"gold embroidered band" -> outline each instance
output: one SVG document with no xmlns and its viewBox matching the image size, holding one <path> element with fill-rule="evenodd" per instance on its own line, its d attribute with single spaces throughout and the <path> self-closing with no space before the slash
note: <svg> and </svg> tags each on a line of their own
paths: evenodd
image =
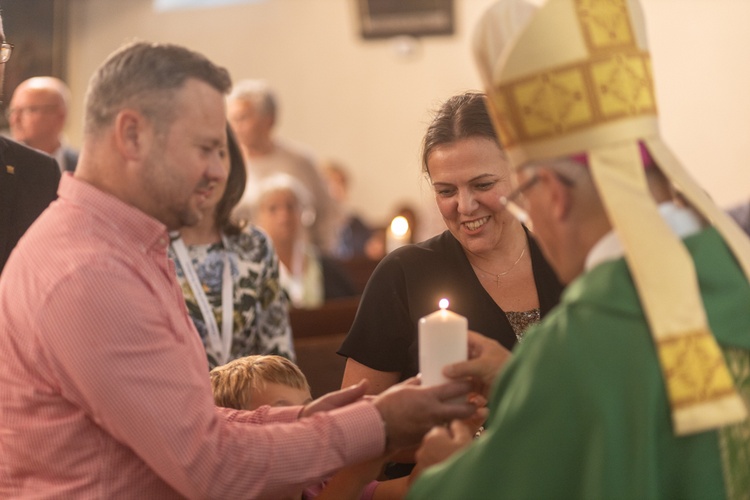
<svg viewBox="0 0 750 500">
<path fill-rule="evenodd" d="M 538 0 L 506 0 L 491 7 L 480 21 L 475 40 L 475 55 L 488 95 L 488 105 L 500 137 L 515 168 L 525 163 L 587 152 L 589 167 L 609 218 L 622 243 L 625 255 L 654 340 L 671 409 L 674 432 L 679 435 L 699 432 L 746 420 L 748 412 L 736 389 L 718 345 L 708 325 L 692 258 L 684 245 L 661 217 L 648 187 L 637 143 L 644 142 L 667 178 L 671 180 L 700 214 L 715 225 L 750 278 L 750 243 L 689 176 L 659 138 L 656 101 L 642 15 L 637 0 L 547 0 L 541 8 Z"/>
<path fill-rule="evenodd" d="M 498 116 L 502 143 L 508 147 L 523 143 L 562 135 L 630 117 L 643 116 L 655 116 L 657 112 L 651 77 L 650 60 L 648 53 L 634 51 L 626 54 L 619 53 L 595 60 L 586 61 L 549 70 L 523 79 L 498 86 L 489 98 L 493 101 L 493 107 Z"/>
</svg>

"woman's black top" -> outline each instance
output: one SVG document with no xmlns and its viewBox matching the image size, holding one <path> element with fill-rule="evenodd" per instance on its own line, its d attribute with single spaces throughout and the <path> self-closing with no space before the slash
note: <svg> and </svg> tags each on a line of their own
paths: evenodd
<svg viewBox="0 0 750 500">
<path fill-rule="evenodd" d="M 509 350 L 516 344 L 516 336 L 504 312 L 481 285 L 460 244 L 448 230 L 441 234 L 416 245 L 404 246 L 388 254 L 376 268 L 366 286 L 353 324 L 338 353 L 376 370 L 401 373 L 401 380 L 418 374 L 418 319 L 437 311 L 439 299 L 446 298 L 450 301 L 449 310 L 468 318 L 468 328 L 498 341 Z M 542 317 L 557 304 L 563 287 L 527 229 L 532 266 Z"/>
</svg>

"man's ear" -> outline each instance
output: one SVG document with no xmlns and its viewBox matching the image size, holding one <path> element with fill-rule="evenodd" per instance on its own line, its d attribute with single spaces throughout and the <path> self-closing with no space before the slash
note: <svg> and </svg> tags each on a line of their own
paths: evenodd
<svg viewBox="0 0 750 500">
<path fill-rule="evenodd" d="M 150 142 L 150 138 L 151 126 L 147 119 L 139 112 L 131 109 L 123 109 L 116 115 L 114 126 L 114 139 L 116 148 L 125 159 L 130 160 L 138 160 L 144 157 Z"/>
<path fill-rule="evenodd" d="M 572 208 L 572 197 L 570 191 L 570 186 L 563 182 L 555 172 L 547 168 L 541 168 L 536 172 L 547 191 L 549 213 L 553 216 L 556 221 L 563 221 L 569 216 Z"/>
</svg>

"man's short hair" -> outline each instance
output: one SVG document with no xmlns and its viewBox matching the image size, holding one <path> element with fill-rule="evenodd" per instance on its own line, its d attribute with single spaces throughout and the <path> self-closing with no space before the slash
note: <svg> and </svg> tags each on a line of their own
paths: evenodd
<svg viewBox="0 0 750 500">
<path fill-rule="evenodd" d="M 263 389 L 267 383 L 275 383 L 297 389 L 310 391 L 308 381 L 300 369 L 291 361 L 281 356 L 273 355 L 256 355 L 239 358 L 211 370 L 210 377 L 215 404 L 222 407 L 237 409 L 246 409 L 251 402 L 250 397 L 251 391 L 255 389 Z"/>
<path fill-rule="evenodd" d="M 110 55 L 94 74 L 89 83 L 85 101 L 85 134 L 95 134 L 110 125 L 119 111 L 127 106 L 136 109 L 154 122 L 157 129 L 162 129 L 174 120 L 176 90 L 182 88 L 186 81 L 192 78 L 206 83 L 225 95 L 231 87 L 231 79 L 227 70 L 216 65 L 201 54 L 177 45 L 141 42 L 135 42 L 124 46 Z"/>
</svg>

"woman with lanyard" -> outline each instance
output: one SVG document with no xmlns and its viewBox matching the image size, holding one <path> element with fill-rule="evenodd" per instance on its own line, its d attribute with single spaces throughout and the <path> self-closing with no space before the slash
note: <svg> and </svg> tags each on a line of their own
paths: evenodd
<svg viewBox="0 0 750 500">
<path fill-rule="evenodd" d="M 189 313 L 202 340 L 207 354 L 209 369 L 239 357 L 255 354 L 276 354 L 295 360 L 288 314 L 288 299 L 279 284 L 279 270 L 278 259 L 267 237 L 255 227 L 246 228 L 230 220 L 230 213 L 242 196 L 247 179 L 241 153 L 231 131 L 228 127 L 228 153 L 225 157 L 225 166 L 229 171 L 226 182 L 215 185 L 202 207 L 203 217 L 197 225 L 183 228 L 174 236 L 168 253 L 174 261 L 178 280 L 181 285 Z"/>
</svg>

